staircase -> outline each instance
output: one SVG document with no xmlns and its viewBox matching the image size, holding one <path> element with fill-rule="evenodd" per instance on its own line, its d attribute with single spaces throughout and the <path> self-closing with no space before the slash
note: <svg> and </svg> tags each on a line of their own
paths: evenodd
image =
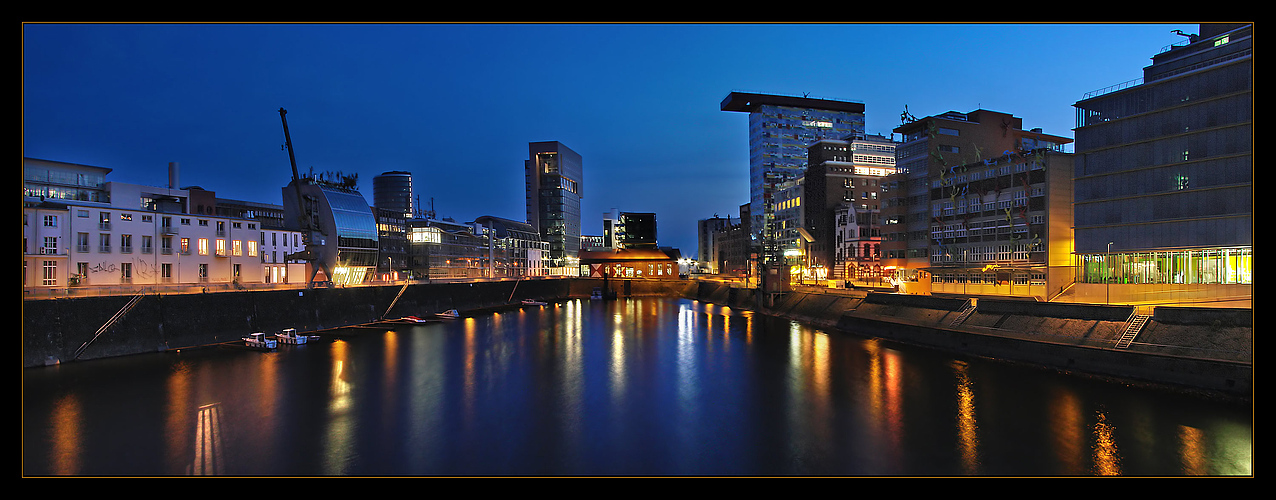
<svg viewBox="0 0 1276 500">
<path fill-rule="evenodd" d="M 1141 315 L 1136 312 L 1127 320 L 1125 329 L 1117 342 L 1115 348 L 1122 349 L 1128 348 L 1146 323 L 1151 319 L 1152 315 Z"/>
<path fill-rule="evenodd" d="M 950 326 L 958 326 L 967 319 L 970 315 L 974 313 L 976 309 L 976 305 L 974 301 L 970 299 L 968 299 L 959 314 L 950 322 Z"/>
<path fill-rule="evenodd" d="M 139 303 L 145 295 L 145 291 L 132 297 L 129 302 L 103 325 L 98 329 L 94 336 L 79 347 L 76 351 L 72 359 L 77 359 L 87 348 L 94 341 L 101 335 L 111 328 L 114 324 L 124 317 L 127 313 Z"/>
</svg>

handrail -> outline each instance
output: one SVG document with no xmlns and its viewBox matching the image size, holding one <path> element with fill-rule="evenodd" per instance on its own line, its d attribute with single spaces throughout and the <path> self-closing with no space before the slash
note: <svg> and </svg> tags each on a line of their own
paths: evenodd
<svg viewBox="0 0 1276 500">
<path fill-rule="evenodd" d="M 76 351 L 72 359 L 77 359 L 87 348 L 91 344 L 117 322 L 125 316 L 145 295 L 145 290 L 132 297 L 129 302 L 114 315 L 103 325 L 99 328 L 93 337 L 81 345 Z"/>
</svg>

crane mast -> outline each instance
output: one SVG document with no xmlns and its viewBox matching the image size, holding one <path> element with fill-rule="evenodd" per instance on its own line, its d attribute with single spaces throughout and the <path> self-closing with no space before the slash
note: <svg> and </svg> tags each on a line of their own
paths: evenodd
<svg viewBox="0 0 1276 500">
<path fill-rule="evenodd" d="M 323 234 L 313 219 L 310 208 L 306 202 L 306 197 L 301 190 L 301 181 L 296 164 L 294 151 L 291 140 L 286 118 L 287 111 L 281 107 L 279 111 L 283 127 L 287 150 L 289 155 L 292 173 L 292 183 L 297 204 L 299 229 L 302 233 L 305 250 L 286 255 L 286 260 L 299 259 L 311 264 L 312 269 L 307 284 L 307 288 L 313 288 L 314 279 L 320 269 L 324 270 L 327 280 L 332 280 L 332 274 L 326 263 L 321 257 L 321 253 L 314 241 L 315 233 Z"/>
</svg>

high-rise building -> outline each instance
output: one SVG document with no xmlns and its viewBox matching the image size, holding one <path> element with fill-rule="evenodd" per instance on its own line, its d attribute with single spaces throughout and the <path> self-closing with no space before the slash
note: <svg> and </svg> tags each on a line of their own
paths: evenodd
<svg viewBox="0 0 1276 500">
<path fill-rule="evenodd" d="M 1175 300 L 1252 296 L 1252 171 L 1253 103 L 1252 24 L 1201 23 L 1199 34 L 1183 34 L 1188 38 L 1161 50 L 1144 69 L 1142 78 L 1089 93 L 1074 105 L 1077 113 L 1075 173 L 1075 211 L 1078 290 L 1092 289 L 1089 300 L 1153 300 L 1172 291 Z"/>
<path fill-rule="evenodd" d="M 525 163 L 527 223 L 537 228 L 543 239 L 549 246 L 546 266 L 555 268 L 576 267 L 570 260 L 578 258 L 581 232 L 581 200 L 583 196 L 583 161 L 579 154 L 557 141 L 529 143 L 529 158 Z"/>
<path fill-rule="evenodd" d="M 412 173 L 404 171 L 389 171 L 374 177 L 373 182 L 373 203 L 376 208 L 395 211 L 400 214 L 402 218 L 409 219 L 415 217 L 413 202 L 413 194 Z"/>
<path fill-rule="evenodd" d="M 781 252 L 767 227 L 774 221 L 775 201 L 773 197 L 778 186 L 801 177 L 807 164 L 807 146 L 819 140 L 863 136 L 865 128 L 863 103 L 848 101 L 751 93 L 731 92 L 720 104 L 721 111 L 749 112 L 750 211 L 752 215 L 751 227 L 756 231 L 762 231 L 763 253 L 768 261 L 777 260 Z"/>
</svg>

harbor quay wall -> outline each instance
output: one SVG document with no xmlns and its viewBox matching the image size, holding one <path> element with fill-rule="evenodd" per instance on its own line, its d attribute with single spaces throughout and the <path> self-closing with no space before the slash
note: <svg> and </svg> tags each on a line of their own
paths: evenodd
<svg viewBox="0 0 1276 500">
<path fill-rule="evenodd" d="M 564 278 L 474 282 L 422 283 L 334 288 L 263 290 L 191 294 L 143 294 L 134 306 L 124 311 L 132 296 L 105 296 L 23 301 L 23 367 L 48 365 L 74 360 L 85 360 L 235 342 L 252 332 L 276 333 L 286 328 L 295 328 L 300 332 L 315 332 L 359 325 L 411 315 L 424 316 L 451 309 L 468 312 L 509 307 L 525 299 L 551 301 L 589 297 L 595 287 L 604 287 L 622 296 L 685 296 L 694 282 L 671 280 L 608 280 L 589 278 Z M 123 311 L 116 322 L 110 320 Z"/>
<path fill-rule="evenodd" d="M 242 291 L 198 294 L 144 295 L 114 323 L 110 322 L 134 297 L 109 296 L 23 301 L 23 363 L 27 367 L 235 342 L 248 333 L 296 328 L 301 332 L 321 332 L 412 315 L 423 316 L 450 309 L 473 313 L 511 307 L 526 298 L 554 301 L 589 297 L 594 287 L 603 287 L 621 297 L 655 296 L 688 298 L 800 321 L 826 329 L 939 349 L 958 354 L 1029 364 L 1048 369 L 1140 382 L 1174 385 L 1249 398 L 1252 391 L 1252 312 L 1248 309 L 1158 307 L 1129 348 L 1114 347 L 1135 308 L 1127 306 L 1046 303 L 980 298 L 974 311 L 962 317 L 967 300 L 959 298 L 881 293 L 863 290 L 793 291 L 768 299 L 755 289 L 699 280 L 604 280 L 600 278 L 564 278 L 456 283 L 422 283 L 301 290 Z"/>
<path fill-rule="evenodd" d="M 1068 304 L 985 298 L 977 299 L 975 311 L 962 315 L 967 299 L 843 290 L 787 292 L 765 306 L 746 290 L 728 291 L 729 285 L 702 282 L 692 298 L 796 320 L 831 330 L 942 350 L 958 355 L 980 357 L 1121 382 L 1153 384 L 1246 399 L 1252 397 L 1252 310 L 1244 309 L 1180 307 L 1155 307 L 1152 317 L 1128 347 L 1115 347 L 1136 307 L 1125 305 Z"/>
</svg>

